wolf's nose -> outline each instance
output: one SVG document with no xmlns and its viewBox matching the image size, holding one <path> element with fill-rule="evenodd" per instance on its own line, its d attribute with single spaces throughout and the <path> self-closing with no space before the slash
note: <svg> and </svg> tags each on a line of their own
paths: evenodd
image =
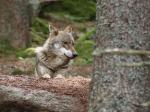
<svg viewBox="0 0 150 112">
<path fill-rule="evenodd" d="M 77 53 L 73 53 L 73 58 L 77 57 L 79 55 Z"/>
</svg>

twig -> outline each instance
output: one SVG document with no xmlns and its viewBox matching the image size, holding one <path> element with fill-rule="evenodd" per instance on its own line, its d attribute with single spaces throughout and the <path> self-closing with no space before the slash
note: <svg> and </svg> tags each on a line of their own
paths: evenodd
<svg viewBox="0 0 150 112">
<path fill-rule="evenodd" d="M 121 67 L 135 67 L 146 66 L 150 66 L 150 62 L 134 62 L 132 63 L 121 63 L 114 65 L 118 67 L 120 66 Z"/>
<path fill-rule="evenodd" d="M 141 106 L 146 107 L 150 106 L 150 101 L 144 103 L 142 103 Z"/>
<path fill-rule="evenodd" d="M 116 48 L 112 49 L 103 49 L 105 50 L 98 48 L 93 52 L 94 57 L 95 56 L 99 56 L 105 54 L 119 55 L 150 55 L 150 51 L 144 50 L 136 50 L 128 49 L 130 50 Z"/>
</svg>

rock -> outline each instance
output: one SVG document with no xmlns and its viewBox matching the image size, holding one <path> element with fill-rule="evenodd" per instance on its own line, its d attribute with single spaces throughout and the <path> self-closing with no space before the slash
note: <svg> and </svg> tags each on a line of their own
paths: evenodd
<svg viewBox="0 0 150 112">
<path fill-rule="evenodd" d="M 8 86 L 2 86 L 1 84 L 0 89 L 0 98 L 1 96 L 0 103 L 0 110 L 3 112 L 12 112 L 12 110 L 15 110 L 17 112 L 43 112 L 41 111 L 48 112 L 50 111 L 55 112 L 79 112 L 83 111 L 83 106 L 82 106 L 80 101 L 76 98 L 71 97 L 64 95 L 57 95 L 53 93 L 42 90 L 31 90 L 33 91 L 26 90 L 19 88 Z M 9 109 L 8 107 L 9 105 Z"/>
<path fill-rule="evenodd" d="M 81 77 L 64 78 L 52 79 L 45 79 L 47 80 L 41 79 L 36 79 L 31 77 L 25 76 L 16 76 L 0 75 L 0 108 L 1 112 L 87 112 L 87 107 L 88 91 L 90 79 Z"/>
</svg>

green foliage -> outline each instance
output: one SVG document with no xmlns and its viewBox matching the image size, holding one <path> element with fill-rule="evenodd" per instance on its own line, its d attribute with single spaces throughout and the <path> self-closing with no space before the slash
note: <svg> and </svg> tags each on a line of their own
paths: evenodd
<svg viewBox="0 0 150 112">
<path fill-rule="evenodd" d="M 24 58 L 28 57 L 33 57 L 35 55 L 34 50 L 35 52 L 35 48 L 20 49 L 15 49 L 10 45 L 9 41 L 5 40 L 1 41 L 0 42 L 0 52 L 1 56 L 8 56 L 15 55 L 13 56 L 17 55 L 15 56 Z"/>
<path fill-rule="evenodd" d="M 49 33 L 48 26 L 48 21 L 47 21 L 44 19 L 37 17 L 33 20 L 32 26 L 32 30 L 42 33 L 47 34 Z"/>
<path fill-rule="evenodd" d="M 95 33 L 95 29 L 92 29 L 92 30 L 86 33 L 78 39 L 76 45 L 76 49 L 79 55 L 76 59 L 74 64 L 88 64 L 92 63 L 93 59 L 93 58 L 92 54 L 94 45 L 94 40 L 93 42 L 90 38 L 92 35 L 93 34 Z"/>
<path fill-rule="evenodd" d="M 35 48 L 29 48 L 25 49 L 22 49 L 17 51 L 16 54 L 17 57 L 23 57 L 21 58 L 31 57 L 35 56 Z"/>
<path fill-rule="evenodd" d="M 70 20 L 77 21 L 93 20 L 95 19 L 95 17 L 96 13 L 95 15 L 96 10 L 95 5 L 96 7 L 96 2 L 92 0 L 61 0 L 61 1 L 53 3 L 53 4 L 50 5 L 52 6 L 46 5 L 45 4 L 43 8 L 42 6 L 43 12 L 50 13 L 48 12 L 53 12 L 58 14 Z"/>
<path fill-rule="evenodd" d="M 35 46 L 37 43 L 39 45 L 43 43 L 44 41 L 44 39 L 39 35 L 38 34 L 36 31 L 32 30 L 30 33 L 30 34 L 32 38 L 32 46 L 34 42 Z"/>
<path fill-rule="evenodd" d="M 95 3 L 93 1 L 89 0 L 65 0 L 62 2 L 62 6 L 65 6 L 62 8 L 67 9 L 65 10 L 69 12 L 68 13 L 75 16 L 80 17 L 86 20 L 90 19 L 94 19 L 95 17 L 95 9 L 96 11 L 95 7 Z"/>
<path fill-rule="evenodd" d="M 42 45 L 46 39 L 47 38 L 48 38 L 49 31 L 48 28 L 48 21 L 47 21 L 44 19 L 38 17 L 37 16 L 33 22 L 30 33 L 31 39 L 32 37 L 32 46 L 35 47 L 37 45 Z"/>
<path fill-rule="evenodd" d="M 8 40 L 0 40 L 0 54 L 6 55 L 13 54 L 13 53 L 15 50 L 10 44 Z"/>
</svg>

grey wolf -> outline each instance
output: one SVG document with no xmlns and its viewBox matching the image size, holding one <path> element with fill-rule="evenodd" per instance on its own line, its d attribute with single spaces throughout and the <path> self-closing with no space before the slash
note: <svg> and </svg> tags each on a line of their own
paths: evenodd
<svg viewBox="0 0 150 112">
<path fill-rule="evenodd" d="M 59 70 L 67 67 L 67 66 L 70 61 L 71 60 L 78 56 L 78 55 L 74 47 L 75 43 L 75 38 L 74 33 L 71 26 L 66 27 L 63 31 L 58 31 L 58 29 L 51 25 L 49 25 L 49 30 L 50 32 L 49 37 L 46 41 L 43 46 L 39 47 L 37 47 L 35 51 L 36 55 L 36 59 L 35 76 L 38 78 L 42 77 L 45 78 L 53 78 L 57 75 L 55 73 Z"/>
</svg>

